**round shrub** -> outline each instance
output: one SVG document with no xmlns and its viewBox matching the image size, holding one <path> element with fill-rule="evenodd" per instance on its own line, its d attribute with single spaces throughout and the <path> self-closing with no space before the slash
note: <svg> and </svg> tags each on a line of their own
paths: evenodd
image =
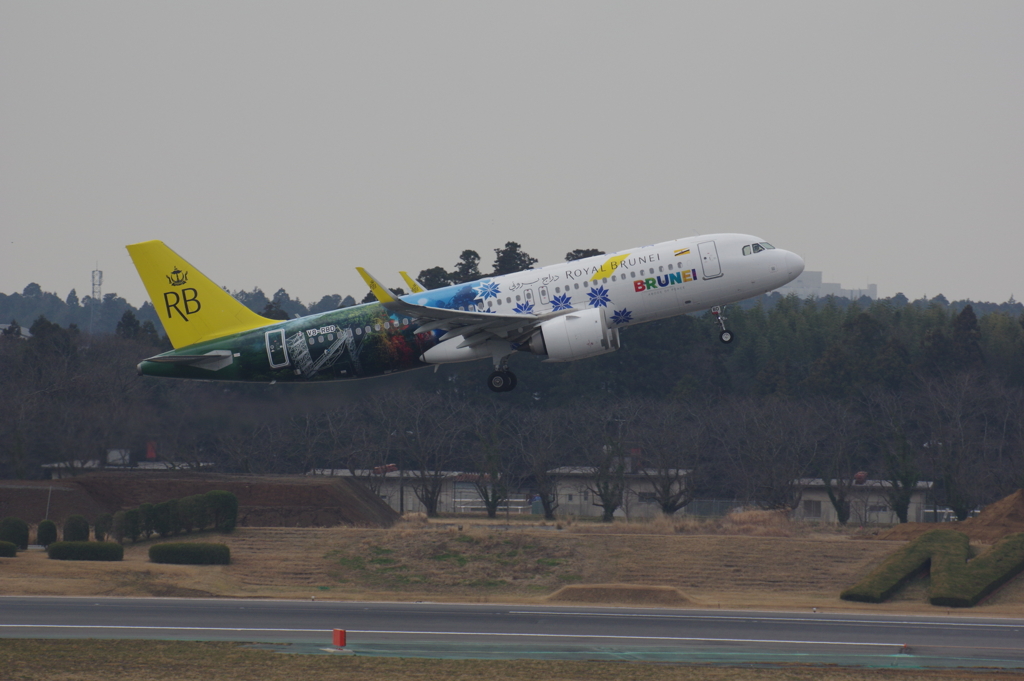
<svg viewBox="0 0 1024 681">
<path fill-rule="evenodd" d="M 13 543 L 6 541 L 0 541 L 0 557 L 16 557 L 17 553 L 17 546 Z"/>
<path fill-rule="evenodd" d="M 52 521 L 47 519 L 40 522 L 37 528 L 37 544 L 46 547 L 56 542 L 58 538 L 57 525 Z"/>
<path fill-rule="evenodd" d="M 65 541 L 52 544 L 46 549 L 50 559 L 61 560 L 104 561 L 119 561 L 123 559 L 123 547 L 119 544 L 112 542 L 101 542 L 79 541 L 72 542 Z"/>
<path fill-rule="evenodd" d="M 138 508 L 124 510 L 123 531 L 123 538 L 130 539 L 133 544 L 137 541 L 142 530 L 141 521 L 141 515 Z"/>
<path fill-rule="evenodd" d="M 113 520 L 113 516 L 110 514 L 102 514 L 96 518 L 94 525 L 94 534 L 96 541 L 105 541 L 112 528 Z"/>
<path fill-rule="evenodd" d="M 65 521 L 63 528 L 63 540 L 67 542 L 89 541 L 89 523 L 83 516 L 76 514 L 68 517 Z"/>
<path fill-rule="evenodd" d="M 232 532 L 236 525 L 238 510 L 238 500 L 236 494 L 226 491 L 215 490 L 206 492 L 205 496 L 215 529 L 224 532 Z"/>
<path fill-rule="evenodd" d="M 198 565 L 210 565 L 221 564 L 226 565 L 230 563 L 230 554 L 229 547 L 223 544 L 182 542 L 157 544 L 149 548 L 149 557 L 152 562 L 159 563 Z"/>
<path fill-rule="evenodd" d="M 155 519 L 156 513 L 154 504 L 150 503 L 144 503 L 139 505 L 140 525 L 140 531 L 143 539 L 148 539 L 155 531 Z"/>
<path fill-rule="evenodd" d="M 22 550 L 26 550 L 28 546 L 29 536 L 29 528 L 27 523 L 19 518 L 11 517 L 7 517 L 0 520 L 0 541 L 10 542 Z"/>
</svg>

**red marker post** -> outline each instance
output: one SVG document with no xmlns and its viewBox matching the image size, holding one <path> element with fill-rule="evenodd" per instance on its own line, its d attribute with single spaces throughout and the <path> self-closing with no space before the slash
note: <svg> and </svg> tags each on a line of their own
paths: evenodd
<svg viewBox="0 0 1024 681">
<path fill-rule="evenodd" d="M 333 645 L 342 648 L 346 646 L 346 630 L 342 629 L 333 629 Z"/>
</svg>

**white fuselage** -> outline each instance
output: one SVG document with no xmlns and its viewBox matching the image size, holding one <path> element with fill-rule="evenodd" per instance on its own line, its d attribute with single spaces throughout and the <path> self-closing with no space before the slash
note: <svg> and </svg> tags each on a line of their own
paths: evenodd
<svg viewBox="0 0 1024 681">
<path fill-rule="evenodd" d="M 617 311 L 626 310 L 628 318 L 617 325 L 626 326 L 727 304 L 756 296 L 787 284 L 801 274 L 804 268 L 803 260 L 793 252 L 768 247 L 755 253 L 752 246 L 766 242 L 757 237 L 741 234 L 716 234 L 691 237 L 501 276 L 492 280 L 499 284 L 500 295 L 476 301 L 477 308 L 503 314 L 526 310 L 540 315 L 567 303 L 575 309 L 606 305 L 613 319 Z M 750 254 L 744 255 L 745 246 Z"/>
</svg>

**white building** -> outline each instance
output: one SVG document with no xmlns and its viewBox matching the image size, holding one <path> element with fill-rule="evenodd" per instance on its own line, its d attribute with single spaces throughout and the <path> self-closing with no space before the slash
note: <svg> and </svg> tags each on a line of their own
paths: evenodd
<svg viewBox="0 0 1024 681">
<path fill-rule="evenodd" d="M 889 481 L 867 479 L 852 486 L 849 497 L 851 512 L 848 523 L 857 525 L 874 524 L 897 524 L 899 520 L 895 512 L 890 508 L 886 493 L 892 487 Z M 828 496 L 824 481 L 820 479 L 802 479 L 803 491 L 800 505 L 792 514 L 794 519 L 817 521 L 825 523 L 838 523 L 837 514 Z M 912 493 L 908 513 L 908 522 L 924 522 L 928 493 L 934 483 L 926 481 L 918 481 Z"/>
<path fill-rule="evenodd" d="M 875 301 L 878 297 L 876 284 L 868 284 L 866 289 L 843 289 L 840 284 L 823 282 L 823 273 L 819 271 L 809 271 L 805 270 L 799 277 L 785 286 L 776 290 L 784 296 L 792 293 L 803 299 L 810 297 L 816 299 L 831 296 L 846 298 L 856 301 L 864 295 Z"/>
</svg>

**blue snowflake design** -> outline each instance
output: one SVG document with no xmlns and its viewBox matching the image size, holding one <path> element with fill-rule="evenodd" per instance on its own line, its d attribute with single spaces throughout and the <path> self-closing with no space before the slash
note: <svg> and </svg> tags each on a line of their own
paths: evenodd
<svg viewBox="0 0 1024 681">
<path fill-rule="evenodd" d="M 602 286 L 599 286 L 588 292 L 589 300 L 588 304 L 593 307 L 605 307 L 609 305 L 610 301 L 610 296 L 609 291 Z"/>
<path fill-rule="evenodd" d="M 514 309 L 514 312 L 521 314 L 533 314 L 534 306 L 531 302 L 527 301 L 517 304 Z"/>
<path fill-rule="evenodd" d="M 553 307 L 552 310 L 557 311 L 572 309 L 569 295 L 564 294 L 552 297 L 551 302 Z"/>
<path fill-rule="evenodd" d="M 473 291 L 477 294 L 476 297 L 480 299 L 496 298 L 500 290 L 500 285 L 492 280 L 490 278 L 482 281 L 476 286 L 473 287 Z"/>
<path fill-rule="evenodd" d="M 613 311 L 612 320 L 615 324 L 624 324 L 632 321 L 632 312 L 625 308 L 620 310 Z"/>
</svg>

